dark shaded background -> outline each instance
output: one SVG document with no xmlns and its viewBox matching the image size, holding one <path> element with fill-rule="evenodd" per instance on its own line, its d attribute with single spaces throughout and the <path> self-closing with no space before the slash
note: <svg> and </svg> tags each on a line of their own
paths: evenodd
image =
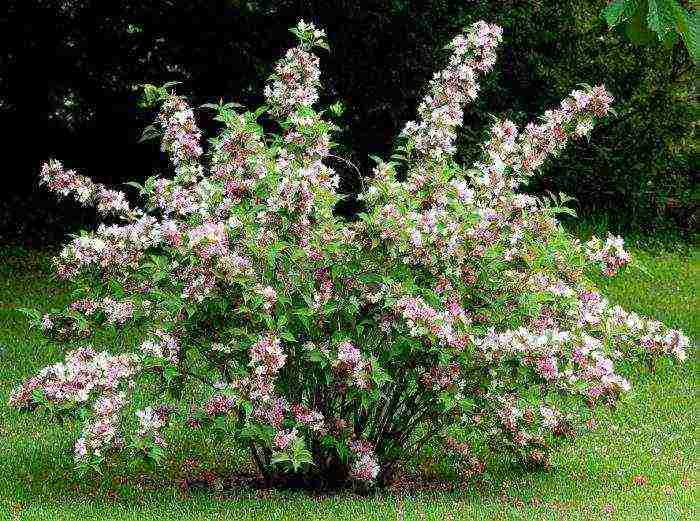
<svg viewBox="0 0 700 521">
<path fill-rule="evenodd" d="M 480 100 L 469 110 L 459 152 L 469 160 L 488 122 L 487 112 L 507 115 L 522 124 L 555 103 L 580 82 L 603 83 L 616 95 L 619 116 L 594 132 L 591 143 L 578 143 L 547 168 L 532 190 L 564 191 L 576 196 L 579 213 L 608 221 L 612 229 L 640 228 L 650 233 L 664 227 L 687 233 L 696 227 L 698 207 L 697 105 L 694 101 L 693 67 L 682 46 L 638 48 L 607 28 L 598 15 L 603 2 L 584 0 L 541 1 L 533 0 L 472 1 L 425 0 L 305 1 L 169 0 L 5 0 L 0 8 L 0 117 L 4 131 L 2 140 L 4 192 L 0 195 L 0 243 L 49 244 L 94 221 L 94 213 L 66 203 L 57 204 L 36 185 L 39 164 L 52 156 L 100 181 L 114 184 L 141 179 L 166 166 L 156 144 L 136 143 L 153 115 L 137 109 L 138 84 L 180 80 L 179 93 L 187 94 L 195 105 L 227 98 L 255 108 L 262 102 L 262 87 L 275 61 L 294 40 L 288 30 L 301 16 L 327 29 L 332 52 L 322 57 L 325 102 L 341 100 L 347 108 L 342 153 L 368 171 L 367 154 L 386 155 L 403 123 L 414 116 L 415 107 L 431 74 L 445 62 L 442 47 L 464 26 L 480 18 L 501 24 L 505 31 L 497 72 L 486 79 Z M 357 191 L 357 179 L 347 174 L 342 190 Z M 212 130 L 210 115 L 203 111 L 197 114 L 204 128 Z"/>
</svg>

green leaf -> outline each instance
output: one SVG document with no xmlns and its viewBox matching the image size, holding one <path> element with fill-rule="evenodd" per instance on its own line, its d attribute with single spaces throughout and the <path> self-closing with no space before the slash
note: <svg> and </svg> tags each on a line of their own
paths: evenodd
<svg viewBox="0 0 700 521">
<path fill-rule="evenodd" d="M 166 366 L 163 371 L 163 375 L 166 381 L 170 383 L 171 382 L 178 376 L 178 371 L 176 367 L 174 366 Z"/>
<path fill-rule="evenodd" d="M 688 12 L 675 3 L 673 10 L 673 16 L 676 28 L 681 36 L 690 55 L 696 65 L 700 62 L 700 38 L 699 34 L 700 28 L 700 11 Z"/>
<path fill-rule="evenodd" d="M 630 18 L 640 11 L 640 9 L 644 7 L 642 0 L 624 0 L 624 17 L 628 19 Z"/>
<path fill-rule="evenodd" d="M 39 389 L 34 389 L 32 392 L 32 398 L 35 402 L 46 406 L 51 405 L 45 397 L 43 390 Z"/>
<path fill-rule="evenodd" d="M 615 0 L 608 4 L 606 8 L 604 8 L 601 14 L 610 27 L 613 27 L 622 21 L 622 19 L 625 9 L 625 0 Z"/>
<path fill-rule="evenodd" d="M 601 15 L 611 27 L 616 26 L 621 27 L 623 31 L 634 44 L 641 45 L 651 44 L 656 41 L 669 48 L 677 42 L 679 34 L 693 60 L 696 64 L 700 54 L 698 50 L 698 12 L 687 12 L 677 0 L 614 0 L 601 11 Z"/>
<path fill-rule="evenodd" d="M 274 465 L 275 464 L 290 462 L 292 461 L 289 455 L 285 452 L 278 452 L 271 457 L 270 463 Z"/>
<path fill-rule="evenodd" d="M 138 143 L 141 143 L 153 140 L 159 138 L 163 133 L 153 125 L 149 125 L 149 126 L 145 128 L 141 136 L 138 141 Z"/>
<path fill-rule="evenodd" d="M 125 184 L 123 185 L 131 186 L 137 189 L 141 192 L 145 191 L 144 190 L 144 186 L 134 181 L 130 181 L 122 184 Z"/>
<path fill-rule="evenodd" d="M 290 342 L 296 342 L 296 338 L 295 337 L 291 332 L 287 330 L 288 331 L 283 331 L 279 334 L 281 338 Z"/>
<path fill-rule="evenodd" d="M 644 9 L 639 9 L 632 17 L 629 23 L 624 26 L 625 33 L 632 42 L 637 45 L 645 45 L 655 41 L 654 33 L 650 29 L 645 21 Z M 646 7 L 645 3 L 642 7 Z"/>
<path fill-rule="evenodd" d="M 168 89 L 182 83 L 181 81 L 170 81 L 163 84 L 162 88 L 167 90 Z"/>
<path fill-rule="evenodd" d="M 315 350 L 310 350 L 305 352 L 305 358 L 310 361 L 320 363 L 324 365 L 326 361 L 326 357 L 318 350 L 314 349 Z"/>
<path fill-rule="evenodd" d="M 661 32 L 661 25 L 659 17 L 658 8 L 656 4 L 655 0 L 648 0 L 648 8 L 647 23 L 650 29 L 657 33 Z"/>
<path fill-rule="evenodd" d="M 30 320 L 39 321 L 41 320 L 41 314 L 38 310 L 34 309 L 22 308 L 17 308 L 17 311 L 23 314 L 29 318 Z"/>
<path fill-rule="evenodd" d="M 124 298 L 125 294 L 124 290 L 122 286 L 117 280 L 111 279 L 109 282 L 109 289 L 111 294 L 118 298 Z"/>
<path fill-rule="evenodd" d="M 329 107 L 330 111 L 334 116 L 338 117 L 342 115 L 345 109 L 342 103 L 343 102 L 338 101 Z"/>
</svg>

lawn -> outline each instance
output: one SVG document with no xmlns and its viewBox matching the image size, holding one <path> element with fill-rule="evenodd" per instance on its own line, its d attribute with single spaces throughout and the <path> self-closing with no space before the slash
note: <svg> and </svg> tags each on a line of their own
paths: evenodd
<svg viewBox="0 0 700 521">
<path fill-rule="evenodd" d="M 643 373 L 632 379 L 633 389 L 610 416 L 601 415 L 589 434 L 557 453 L 553 468 L 546 472 L 528 472 L 498 465 L 483 478 L 444 492 L 432 489 L 389 491 L 367 497 L 345 494 L 318 498 L 302 492 L 266 491 L 241 488 L 218 491 L 216 486 L 197 491 L 180 487 L 180 479 L 193 473 L 227 476 L 249 465 L 235 446 L 203 444 L 184 435 L 173 444 L 173 455 L 163 472 L 130 471 L 123 466 L 108 469 L 102 477 L 79 478 L 72 472 L 72 445 L 78 426 L 61 426 L 40 415 L 21 414 L 6 407 L 7 394 L 17 382 L 60 357 L 55 347 L 43 344 L 16 307 L 48 308 L 66 300 L 65 287 L 51 279 L 47 254 L 17 249 L 0 249 L 0 480 L 0 519 L 60 520 L 107 519 L 159 520 L 164 519 L 444 519 L 698 519 L 697 350 L 693 351 L 684 366 L 661 365 L 654 373 Z M 610 299 L 641 314 L 655 316 L 671 326 L 683 329 L 697 345 L 700 335 L 700 250 L 692 249 L 684 254 L 634 251 L 637 265 L 604 286 Z M 439 462 L 432 462 L 429 446 L 418 467 L 439 476 Z"/>
</svg>

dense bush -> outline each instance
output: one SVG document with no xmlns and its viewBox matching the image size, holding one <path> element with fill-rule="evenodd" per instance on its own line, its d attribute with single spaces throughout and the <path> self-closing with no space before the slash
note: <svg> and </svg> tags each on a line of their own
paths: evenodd
<svg viewBox="0 0 700 521">
<path fill-rule="evenodd" d="M 589 143 L 581 140 L 566 150 L 557 164 L 547 167 L 532 189 L 570 192 L 581 214 L 608 214 L 612 226 L 628 223 L 644 228 L 673 218 L 679 227 L 689 229 L 697 208 L 698 164 L 692 65 L 681 44 L 673 48 L 638 48 L 607 26 L 598 14 L 604 3 L 598 0 L 530 1 L 377 0 L 372 2 L 265 0 L 242 2 L 227 0 L 194 0 L 187 2 L 9 0 L 6 16 L 0 14 L 0 33 L 7 35 L 3 53 L 4 74 L 0 74 L 0 110 L 9 128 L 18 129 L 4 141 L 23 160 L 11 177 L 31 213 L 0 196 L 9 218 L 0 220 L 0 239 L 25 240 L 46 232 L 40 228 L 28 229 L 28 222 L 42 223 L 33 216 L 50 213 L 54 204 L 34 189 L 34 172 L 40 160 L 60 154 L 68 162 L 79 162 L 104 184 L 143 179 L 161 165 L 157 149 L 136 144 L 146 115 L 133 110 L 135 82 L 161 83 L 172 80 L 185 81 L 179 89 L 196 107 L 230 93 L 247 106 L 258 106 L 269 65 L 285 45 L 283 31 L 301 16 L 321 23 L 333 38 L 333 53 L 325 63 L 326 100 L 340 99 L 347 108 L 341 142 L 349 147 L 338 152 L 369 170 L 368 155 L 387 155 L 403 122 L 414 118 L 415 107 L 444 45 L 459 28 L 478 19 L 499 19 L 504 27 L 503 67 L 488 81 L 488 92 L 467 115 L 467 123 L 460 133 L 459 154 L 468 162 L 482 140 L 481 129 L 488 125 L 485 108 L 523 124 L 565 96 L 583 78 L 606 85 L 615 96 L 619 117 L 606 121 L 604 131 Z M 344 193 L 362 188 L 353 169 L 336 164 Z M 124 152 L 105 161 L 114 143 L 122 143 Z M 212 128 L 210 115 L 202 114 L 198 122 L 205 130 Z M 354 213 L 359 207 L 346 199 L 339 210 Z"/>
<path fill-rule="evenodd" d="M 469 472 L 484 470 L 469 444 L 482 440 L 499 454 L 509 454 L 531 465 L 545 465 L 556 442 L 574 436 L 589 407 L 612 404 L 630 386 L 619 370 L 629 360 L 667 355 L 683 360 L 688 341 L 681 333 L 608 304 L 587 278 L 597 270 L 611 277 L 630 260 L 619 237 L 581 244 L 562 229 L 555 216 L 567 211 L 564 198 L 540 199 L 519 192 L 517 188 L 572 139 L 584 137 L 608 114 L 612 98 L 602 85 L 573 91 L 560 105 L 520 131 L 509 119 L 492 121 L 479 161 L 469 168 L 453 160 L 465 105 L 477 98 L 479 78 L 493 67 L 502 29 L 480 21 L 451 42 L 449 64 L 432 78 L 415 120 L 405 125 L 392 161 L 377 160 L 372 180 L 361 196 L 367 210 L 351 223 L 334 215 L 339 177 L 324 161 L 332 156 L 334 126 L 318 111 L 320 59 L 311 51 L 326 46 L 324 32 L 300 21 L 293 31 L 300 41 L 276 65 L 265 90 L 266 105 L 252 112 L 222 102 L 217 109 L 222 129 L 205 152 L 192 108 L 168 87 L 146 87 L 146 102 L 161 105 L 157 121 L 148 134 L 159 132 L 174 169 L 174 178 L 150 177 L 140 189 L 145 206 L 133 207 L 123 193 L 99 185 L 52 160 L 43 167 L 40 181 L 53 192 L 96 206 L 99 213 L 125 221 L 73 239 L 56 259 L 57 274 L 75 285 L 73 304 L 47 314 L 27 310 L 35 325 L 68 348 L 65 360 L 42 370 L 11 393 L 10 402 L 19 408 L 40 408 L 85 422 L 74 451 L 78 465 L 92 468 L 121 453 L 156 461 L 162 459 L 171 428 L 206 429 L 211 437 L 231 437 L 248 447 L 261 473 L 275 484 L 296 480 L 316 486 L 348 482 L 385 484 L 429 440 L 441 436 Z M 123 341 L 100 347 L 104 331 L 140 340 L 134 347 Z M 266 134 L 258 121 L 264 113 L 278 123 L 278 131 Z"/>
</svg>

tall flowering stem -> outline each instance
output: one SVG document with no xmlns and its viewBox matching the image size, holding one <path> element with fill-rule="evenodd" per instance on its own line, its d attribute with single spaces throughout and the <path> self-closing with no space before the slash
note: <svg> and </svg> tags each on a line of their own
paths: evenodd
<svg viewBox="0 0 700 521">
<path fill-rule="evenodd" d="M 429 92 L 418 107 L 419 120 L 406 123 L 402 133 L 410 142 L 416 164 L 422 161 L 440 161 L 453 155 L 456 149 L 454 144 L 457 130 L 462 123 L 464 107 L 477 98 L 479 87 L 477 81 L 479 76 L 491 70 L 496 61 L 496 48 L 502 39 L 502 28 L 481 21 L 474 23 L 467 34 L 456 37 L 449 46 L 453 51 L 446 68 L 435 74 L 428 87 Z"/>
<path fill-rule="evenodd" d="M 139 212 L 131 208 L 123 192 L 110 189 L 100 183 L 95 183 L 87 177 L 78 174 L 73 170 L 66 170 L 60 161 L 50 160 L 42 166 L 39 180 L 41 184 L 60 197 L 71 197 L 84 206 L 95 206 L 100 214 L 104 216 L 114 215 L 125 220 L 132 220 L 138 216 Z"/>
</svg>

